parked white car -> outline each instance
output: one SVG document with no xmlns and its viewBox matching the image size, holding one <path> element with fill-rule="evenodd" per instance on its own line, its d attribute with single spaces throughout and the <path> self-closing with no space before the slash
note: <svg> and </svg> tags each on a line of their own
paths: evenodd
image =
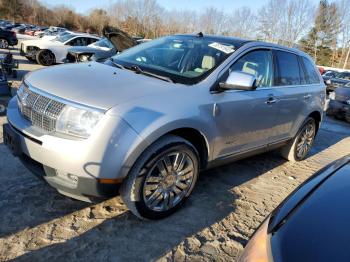
<svg viewBox="0 0 350 262">
<path fill-rule="evenodd" d="M 63 63 L 67 55 L 69 48 L 73 46 L 86 46 L 95 42 L 101 38 L 93 35 L 85 34 L 70 33 L 68 34 L 62 34 L 53 39 L 49 40 L 43 39 L 45 40 L 40 39 L 23 41 L 20 48 L 20 53 L 28 59 L 34 61 L 42 65 L 47 66 L 52 65 L 58 63 Z"/>
</svg>

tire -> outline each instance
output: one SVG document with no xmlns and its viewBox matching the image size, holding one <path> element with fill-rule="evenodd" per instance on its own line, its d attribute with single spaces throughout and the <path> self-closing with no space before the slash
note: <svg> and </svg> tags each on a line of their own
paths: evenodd
<svg viewBox="0 0 350 262">
<path fill-rule="evenodd" d="M 288 144 L 281 148 L 281 155 L 286 159 L 293 162 L 297 161 L 301 161 L 305 159 L 311 148 L 313 144 L 316 133 L 316 123 L 314 119 L 310 117 L 308 117 L 300 129 L 297 134 Z"/>
<path fill-rule="evenodd" d="M 3 49 L 8 49 L 9 48 L 9 44 L 8 40 L 2 38 L 1 40 L 0 38 L 0 48 Z"/>
<path fill-rule="evenodd" d="M 345 121 L 349 123 L 350 123 L 350 110 L 348 110 L 345 115 Z"/>
<path fill-rule="evenodd" d="M 167 135 L 157 141 L 144 151 L 135 164 L 124 181 L 120 190 L 120 194 L 124 202 L 133 214 L 142 219 L 146 219 L 157 220 L 169 216 L 181 207 L 191 193 L 196 183 L 199 173 L 199 160 L 198 153 L 194 146 L 186 140 L 173 135 Z"/>
<path fill-rule="evenodd" d="M 5 116 L 7 111 L 6 105 L 0 101 L 0 116 Z"/>
<path fill-rule="evenodd" d="M 39 50 L 36 54 L 36 60 L 38 64 L 45 66 L 51 66 L 51 65 L 55 64 L 55 55 L 49 50 Z"/>
</svg>

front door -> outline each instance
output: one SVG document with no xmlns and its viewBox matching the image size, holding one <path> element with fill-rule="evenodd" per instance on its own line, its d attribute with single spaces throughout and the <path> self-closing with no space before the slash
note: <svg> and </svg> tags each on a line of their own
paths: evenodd
<svg viewBox="0 0 350 262">
<path fill-rule="evenodd" d="M 273 80 L 273 67 L 271 50 L 253 50 L 245 54 L 234 63 L 230 68 L 228 73 L 238 71 L 253 74 L 257 80 L 257 89 L 252 91 L 231 90 L 216 94 L 213 94 L 213 101 L 216 106 L 215 120 L 217 125 L 218 135 L 215 141 L 214 158 L 219 157 L 224 157 L 232 154 L 241 153 L 266 146 L 269 142 L 269 139 L 274 132 L 276 119 L 278 112 L 278 104 L 275 98 L 275 90 L 272 86 Z"/>
</svg>

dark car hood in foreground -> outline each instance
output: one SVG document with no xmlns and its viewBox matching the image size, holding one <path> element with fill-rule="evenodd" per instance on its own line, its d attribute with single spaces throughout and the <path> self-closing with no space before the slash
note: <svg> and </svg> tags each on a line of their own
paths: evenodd
<svg viewBox="0 0 350 262">
<path fill-rule="evenodd" d="M 337 162 L 333 165 L 319 173 L 303 185 L 286 200 L 279 209 L 275 210 L 275 218 L 272 219 L 272 224 L 276 223 L 276 216 L 280 225 L 272 231 L 271 243 L 273 256 L 276 261 L 350 261 L 349 243 L 350 221 L 350 211 L 349 207 L 350 195 L 350 158 L 349 156 Z M 288 214 L 287 216 L 283 218 L 284 214 Z"/>
<path fill-rule="evenodd" d="M 25 80 L 29 85 L 48 93 L 70 101 L 102 109 L 108 109 L 116 105 L 141 97 L 158 94 L 165 91 L 174 86 L 174 84 L 157 79 L 132 72 L 128 70 L 122 70 L 115 67 L 95 62 L 84 63 L 60 65 L 38 70 L 28 74 Z"/>
</svg>

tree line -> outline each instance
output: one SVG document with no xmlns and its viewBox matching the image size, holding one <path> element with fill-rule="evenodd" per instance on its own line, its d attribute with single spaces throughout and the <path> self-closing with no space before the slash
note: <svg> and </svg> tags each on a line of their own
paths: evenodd
<svg viewBox="0 0 350 262">
<path fill-rule="evenodd" d="M 88 14 L 82 15 L 63 5 L 48 8 L 37 0 L 0 0 L 0 18 L 20 22 L 49 26 L 49 25 L 66 27 L 71 30 L 85 31 L 101 34 L 104 25 L 116 26 L 132 35 L 148 38 L 156 38 L 163 35 L 178 33 L 196 33 L 201 32 L 209 34 L 219 34 L 251 39 L 257 39 L 299 48 L 309 53 L 315 60 L 317 64 L 336 67 L 350 68 L 350 0 L 335 0 L 331 2 L 327 0 L 322 0 L 316 5 L 310 0 L 268 0 L 259 10 L 253 10 L 247 7 L 238 8 L 233 10 L 221 10 L 213 6 L 200 11 L 178 9 L 169 11 L 160 5 L 160 1 L 154 0 L 121 0 L 112 2 L 107 8 L 92 9 Z"/>
</svg>

